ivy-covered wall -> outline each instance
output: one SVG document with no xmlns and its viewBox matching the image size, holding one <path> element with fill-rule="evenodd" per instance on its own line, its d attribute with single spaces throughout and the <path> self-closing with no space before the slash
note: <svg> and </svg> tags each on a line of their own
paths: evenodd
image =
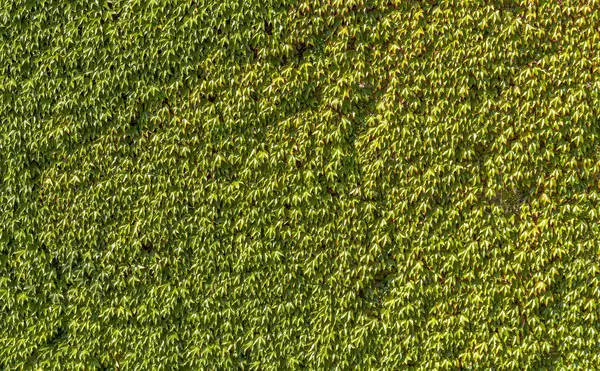
<svg viewBox="0 0 600 371">
<path fill-rule="evenodd" d="M 597 1 L 349 0 L 93 0 L 7 0 L 0 2 L 0 369 L 79 370 L 221 370 L 352 369 L 375 370 L 588 370 L 600 367 L 600 188 L 600 6 Z"/>
</svg>

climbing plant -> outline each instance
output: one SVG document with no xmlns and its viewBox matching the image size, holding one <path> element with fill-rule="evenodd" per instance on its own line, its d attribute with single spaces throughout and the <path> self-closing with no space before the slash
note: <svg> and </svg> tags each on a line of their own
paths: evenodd
<svg viewBox="0 0 600 371">
<path fill-rule="evenodd" d="M 0 2 L 0 369 L 243 370 L 329 369 L 344 370 L 590 370 L 600 366 L 600 120 L 600 5 L 593 0 L 424 0 L 149 0 L 8 0 Z"/>
</svg>

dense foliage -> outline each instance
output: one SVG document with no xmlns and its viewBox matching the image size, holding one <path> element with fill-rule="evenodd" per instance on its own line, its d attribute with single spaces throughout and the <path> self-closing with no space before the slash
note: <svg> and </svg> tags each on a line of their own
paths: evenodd
<svg viewBox="0 0 600 371">
<path fill-rule="evenodd" d="M 280 370 L 285 369 L 456 370 L 594 369 L 600 365 L 599 199 L 600 195 L 600 7 L 596 1 L 497 1 L 136 0 L 6 0 L 0 4 L 0 369 L 235 369 Z"/>
</svg>

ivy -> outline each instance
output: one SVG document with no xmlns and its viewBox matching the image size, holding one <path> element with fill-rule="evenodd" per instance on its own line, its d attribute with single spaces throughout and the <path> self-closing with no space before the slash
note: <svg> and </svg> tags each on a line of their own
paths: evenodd
<svg viewBox="0 0 600 371">
<path fill-rule="evenodd" d="M 600 10 L 596 1 L 454 1 L 339 0 L 195 1 L 163 0 L 30 1 L 12 0 L 0 3 L 0 369 L 251 369 L 485 370 L 596 369 L 600 363 L 599 260 L 600 169 L 599 80 Z"/>
</svg>

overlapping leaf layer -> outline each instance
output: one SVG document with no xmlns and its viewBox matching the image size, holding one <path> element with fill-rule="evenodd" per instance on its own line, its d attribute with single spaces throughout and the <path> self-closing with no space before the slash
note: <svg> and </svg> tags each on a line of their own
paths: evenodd
<svg viewBox="0 0 600 371">
<path fill-rule="evenodd" d="M 600 159 L 600 7 L 596 1 L 473 1 L 159 0 L 0 1 L 0 369 L 234 369 L 279 370 L 287 369 L 452 370 L 594 369 L 600 365 L 599 199 Z"/>
</svg>

